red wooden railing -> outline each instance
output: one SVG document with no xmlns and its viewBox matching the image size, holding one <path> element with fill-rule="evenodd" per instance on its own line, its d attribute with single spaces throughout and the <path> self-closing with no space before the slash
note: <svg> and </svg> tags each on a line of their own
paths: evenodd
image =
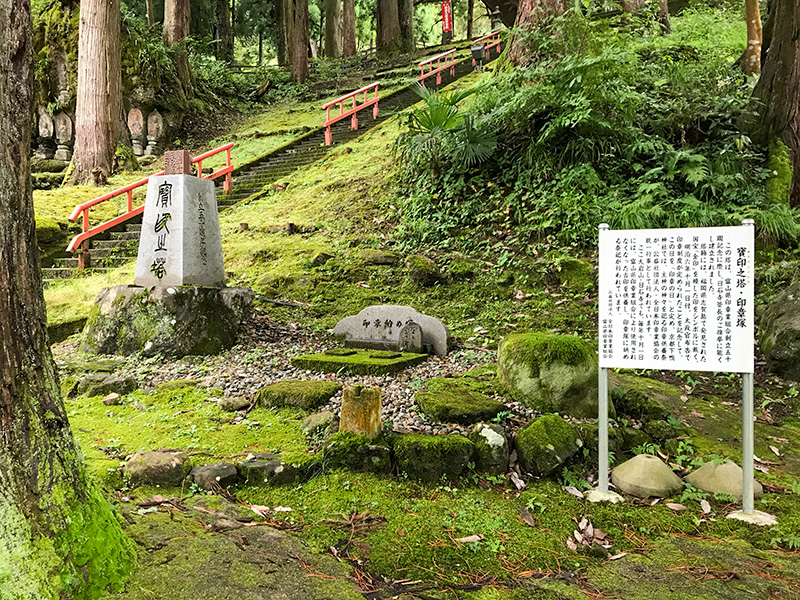
<svg viewBox="0 0 800 600">
<path fill-rule="evenodd" d="M 66 250 L 72 253 L 79 249 L 83 252 L 79 255 L 78 269 L 82 269 L 89 266 L 86 255 L 88 250 L 88 242 L 92 238 L 143 213 L 144 205 L 133 208 L 133 191 L 138 188 L 147 185 L 150 177 L 164 175 L 164 170 L 160 172 L 84 203 L 76 206 L 69 217 L 69 221 L 74 222 L 82 215 L 82 232 L 73 238 Z M 202 162 L 207 159 L 223 152 L 226 152 L 226 166 L 205 177 L 205 179 L 214 180 L 224 176 L 223 190 L 225 194 L 230 194 L 232 190 L 232 173 L 234 167 L 231 161 L 231 150 L 235 143 L 230 143 L 193 158 L 192 163 L 197 165 L 197 173 L 202 177 Z M 89 228 L 89 212 L 92 207 L 116 197 L 127 193 L 127 212 L 93 228 Z"/>
<path fill-rule="evenodd" d="M 351 129 L 358 130 L 358 125 L 357 112 L 370 106 L 373 106 L 373 119 L 377 118 L 378 114 L 378 92 L 379 82 L 375 82 L 327 103 L 321 107 L 326 110 L 326 120 L 323 125 L 325 128 L 325 145 L 332 145 L 332 137 L 331 126 L 335 123 L 351 115 Z M 339 114 L 335 114 L 331 117 L 331 107 L 339 103 Z M 350 109 L 344 110 L 344 102 L 349 99 L 353 100 Z M 361 104 L 357 104 L 356 96 L 363 93 L 363 99 Z M 374 91 L 374 96 L 371 98 L 366 97 L 370 91 Z"/>
<path fill-rule="evenodd" d="M 497 54 L 500 55 L 500 43 L 501 45 L 500 31 L 495 31 L 474 40 L 472 44 L 473 46 L 481 43 L 485 43 L 486 59 L 490 59 L 490 49 L 495 48 Z M 472 64 L 475 67 L 476 61 L 473 57 Z"/>
<path fill-rule="evenodd" d="M 424 80 L 431 75 L 436 75 L 436 85 L 441 84 L 441 75 L 442 71 L 449 69 L 452 77 L 454 75 L 456 62 L 455 57 L 455 48 L 420 62 L 418 64 L 421 70 L 421 74 L 417 80 L 424 86 Z"/>
</svg>

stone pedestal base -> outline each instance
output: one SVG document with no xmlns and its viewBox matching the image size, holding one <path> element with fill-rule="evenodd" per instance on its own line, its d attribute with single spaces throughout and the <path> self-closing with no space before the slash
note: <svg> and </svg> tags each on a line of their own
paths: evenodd
<svg viewBox="0 0 800 600">
<path fill-rule="evenodd" d="M 55 153 L 53 157 L 57 160 L 61 160 L 67 162 L 72 161 L 72 153 L 67 145 L 63 145 L 59 144 Z"/>
<path fill-rule="evenodd" d="M 594 503 L 607 502 L 614 504 L 624 502 L 624 500 L 622 496 L 614 492 L 602 493 L 598 489 L 594 489 L 589 491 L 585 494 L 585 498 L 590 502 Z"/>
<path fill-rule="evenodd" d="M 373 439 L 379 435 L 382 427 L 381 416 L 381 390 L 377 387 L 364 387 L 360 385 L 343 389 L 339 431 L 349 431 Z"/>
<path fill-rule="evenodd" d="M 145 356 L 159 355 L 176 358 L 188 355 L 207 355 L 216 354 L 234 345 L 242 321 L 248 314 L 255 293 L 249 288 L 222 288 L 183 286 L 146 289 L 138 286 L 121 285 L 103 289 L 98 295 L 83 334 L 82 349 L 89 352 L 127 355 L 141 353 Z"/>
<path fill-rule="evenodd" d="M 741 511 L 737 511 L 727 515 L 727 518 L 743 521 L 752 524 L 760 526 L 771 526 L 777 524 L 777 520 L 775 516 L 769 514 L 761 511 L 755 511 L 752 513 L 748 514 Z"/>
</svg>

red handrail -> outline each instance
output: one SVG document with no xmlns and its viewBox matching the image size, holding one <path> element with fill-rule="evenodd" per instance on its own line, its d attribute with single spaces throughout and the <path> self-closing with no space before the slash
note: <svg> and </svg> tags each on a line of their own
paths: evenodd
<svg viewBox="0 0 800 600">
<path fill-rule="evenodd" d="M 81 204 L 75 207 L 69 217 L 69 221 L 74 222 L 82 214 L 82 233 L 74 237 L 68 246 L 67 251 L 73 253 L 79 248 L 84 251 L 79 257 L 79 270 L 89 266 L 84 256 L 88 247 L 88 241 L 93 237 L 142 214 L 145 205 L 133 208 L 133 191 L 138 188 L 147 185 L 150 177 L 164 175 L 164 170 L 157 173 Z M 127 212 L 93 228 L 89 229 L 89 211 L 91 207 L 116 197 L 127 193 Z M 225 194 L 230 194 L 232 190 L 232 173 L 234 167 L 231 161 L 231 150 L 235 143 L 232 142 L 193 158 L 192 163 L 197 165 L 197 174 L 202 177 L 202 161 L 225 151 L 226 155 L 226 166 L 205 177 L 205 179 L 212 180 L 225 176 L 223 190 Z"/>
<path fill-rule="evenodd" d="M 377 118 L 378 114 L 378 104 L 379 100 L 378 93 L 379 82 L 375 82 L 340 97 L 323 105 L 322 108 L 326 110 L 326 121 L 322 124 L 325 129 L 325 145 L 332 145 L 332 138 L 331 125 L 351 115 L 351 129 L 358 130 L 358 125 L 357 112 L 369 106 L 373 106 L 373 119 Z M 339 103 L 339 114 L 331 117 L 331 107 Z M 352 99 L 352 107 L 345 112 L 344 106 L 344 102 L 349 99 Z M 356 95 L 363 93 L 363 99 L 361 104 L 357 104 Z M 367 94 L 374 89 L 374 96 L 368 99 Z"/>
<path fill-rule="evenodd" d="M 487 60 L 490 56 L 490 50 L 494 47 L 498 56 L 500 53 L 500 44 L 501 46 L 500 30 L 492 32 L 474 40 L 472 45 L 476 45 L 482 42 L 486 42 L 485 47 Z M 473 57 L 472 64 L 475 67 L 476 61 Z"/>
<path fill-rule="evenodd" d="M 455 48 L 445 52 L 422 61 L 418 63 L 421 70 L 421 74 L 418 80 L 424 87 L 424 80 L 431 75 L 436 74 L 436 85 L 441 84 L 441 72 L 449 68 L 451 76 L 454 76 L 455 64 Z M 435 69 L 433 64 L 436 61 Z M 426 71 L 426 66 L 430 68 Z"/>
</svg>

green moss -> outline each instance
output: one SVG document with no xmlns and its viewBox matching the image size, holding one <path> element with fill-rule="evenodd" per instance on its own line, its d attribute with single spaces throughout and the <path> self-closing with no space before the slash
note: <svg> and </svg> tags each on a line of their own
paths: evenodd
<svg viewBox="0 0 800 600">
<path fill-rule="evenodd" d="M 452 262 L 447 270 L 447 273 L 452 280 L 470 280 L 474 279 L 478 271 L 477 267 L 473 262 L 464 260 Z"/>
<path fill-rule="evenodd" d="M 638 389 L 631 389 L 622 394 L 614 394 L 613 399 L 616 410 L 621 414 L 635 419 L 654 420 L 665 420 L 669 415 L 669 411 L 659 402 L 649 395 Z"/>
<path fill-rule="evenodd" d="M 452 435 L 427 436 L 414 434 L 398 435 L 392 441 L 394 451 L 399 471 L 414 479 L 429 483 L 435 483 L 444 478 L 453 480 L 463 474 L 469 461 L 474 453 L 474 444 L 468 439 L 462 436 Z"/>
<path fill-rule="evenodd" d="M 381 439 L 371 440 L 365 436 L 361 436 L 351 432 L 346 431 L 334 434 L 325 444 L 323 456 L 325 466 L 330 469 L 345 468 L 352 471 L 380 473 L 388 473 L 391 468 L 391 462 L 390 449 Z"/>
<path fill-rule="evenodd" d="M 484 390 L 489 386 L 485 383 L 469 377 L 462 378 L 442 378 L 432 379 L 426 382 L 426 391 L 415 394 L 415 400 L 425 414 L 440 422 L 451 423 L 459 423 L 469 425 L 482 421 L 488 421 L 507 408 L 504 404 L 491 398 L 477 390 Z"/>
<path fill-rule="evenodd" d="M 558 415 L 548 414 L 534 420 L 526 426 L 518 431 L 515 441 L 515 445 L 521 466 L 527 471 L 536 475 L 548 475 L 554 473 L 573 457 L 582 446 L 582 442 L 575 429 Z"/>
<path fill-rule="evenodd" d="M 336 393 L 342 389 L 342 385 L 336 382 L 320 381 L 286 380 L 263 387 L 256 393 L 256 402 L 261 405 L 275 407 L 292 406 L 307 410 L 313 410 L 329 401 Z"/>
<path fill-rule="evenodd" d="M 186 388 L 192 388 L 197 387 L 198 383 L 195 379 L 176 379 L 159 384 L 156 388 L 156 393 L 169 392 L 179 390 Z"/>
<path fill-rule="evenodd" d="M 291 364 L 302 369 L 333 373 L 342 372 L 357 375 L 385 375 L 397 372 L 403 369 L 426 361 L 428 357 L 424 354 L 404 353 L 398 358 L 392 359 L 370 358 L 370 354 L 375 352 L 368 350 L 360 350 L 354 354 L 345 356 L 333 356 L 325 353 L 299 356 L 291 359 Z"/>
<path fill-rule="evenodd" d="M 573 292 L 580 292 L 589 290 L 594 287 L 595 280 L 594 275 L 594 269 L 591 263 L 585 260 L 573 258 L 559 259 L 555 265 L 556 271 L 555 275 L 560 285 Z"/>
<path fill-rule="evenodd" d="M 590 361 L 594 361 L 596 357 L 594 348 L 577 336 L 543 333 L 521 333 L 509 335 L 503 339 L 503 344 L 507 352 L 515 355 L 526 364 L 542 364 L 556 362 L 572 365 L 579 365 Z"/>
<path fill-rule="evenodd" d="M 414 255 L 406 257 L 405 265 L 408 276 L 411 281 L 416 284 L 425 287 L 430 287 L 440 282 L 442 278 L 440 271 L 432 260 L 422 256 Z"/>
<path fill-rule="evenodd" d="M 775 203 L 789 204 L 790 193 L 792 184 L 792 166 L 788 147 L 779 139 L 774 139 L 770 144 L 767 168 L 771 171 L 773 176 L 767 182 L 767 195 L 770 200 Z"/>
</svg>

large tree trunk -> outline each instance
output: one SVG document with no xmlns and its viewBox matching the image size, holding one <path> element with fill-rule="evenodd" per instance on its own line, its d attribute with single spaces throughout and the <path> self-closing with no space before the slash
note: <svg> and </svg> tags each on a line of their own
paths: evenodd
<svg viewBox="0 0 800 600">
<path fill-rule="evenodd" d="M 763 27 L 763 38 L 761 50 L 761 57 L 762 69 L 770 47 L 774 25 L 774 17 L 778 0 L 767 0 L 767 17 Z"/>
<path fill-rule="evenodd" d="M 278 63 L 282 66 L 291 66 L 292 60 L 293 45 L 294 25 L 294 4 L 293 0 L 276 0 L 276 7 L 279 13 L 278 17 L 279 29 L 276 42 Z"/>
<path fill-rule="evenodd" d="M 325 16 L 325 55 L 329 58 L 339 58 L 341 55 L 340 35 L 341 19 L 341 0 L 324 0 Z"/>
<path fill-rule="evenodd" d="M 647 4 L 648 0 L 623 0 L 622 4 L 622 8 L 624 12 L 628 13 L 632 13 L 641 9 Z"/>
<path fill-rule="evenodd" d="M 348 57 L 355 56 L 356 52 L 355 8 L 355 0 L 343 0 L 343 56 Z"/>
<path fill-rule="evenodd" d="M 377 31 L 377 51 L 381 54 L 392 54 L 400 51 L 403 45 L 400 24 L 398 0 L 377 0 L 377 20 L 378 24 Z"/>
<path fill-rule="evenodd" d="M 173 46 L 173 59 L 180 82 L 187 98 L 192 98 L 194 83 L 188 59 L 188 54 L 185 44 L 181 44 L 190 34 L 191 11 L 190 0 L 165 0 L 164 9 L 164 26 L 163 30 L 165 43 L 169 46 Z"/>
<path fill-rule="evenodd" d="M 758 0 L 746 0 L 745 4 L 747 27 L 747 47 L 745 53 L 744 70 L 747 75 L 759 75 L 761 70 L 762 32 L 762 25 Z"/>
<path fill-rule="evenodd" d="M 215 51 L 215 55 L 218 60 L 233 63 L 234 56 L 233 35 L 229 0 L 215 0 L 215 17 L 217 28 L 217 37 Z"/>
<path fill-rule="evenodd" d="M 793 207 L 800 206 L 800 14 L 795 5 L 795 0 L 776 0 L 772 34 L 768 53 L 763 63 L 763 71 L 753 93 L 754 99 L 763 106 L 762 119 L 754 126 L 769 137 L 780 137 L 790 150 L 793 168 L 793 178 L 789 201 Z"/>
<path fill-rule="evenodd" d="M 521 0 L 514 27 L 524 31 L 529 32 L 539 26 L 547 24 L 556 16 L 562 14 L 565 10 L 565 0 Z M 514 35 L 508 43 L 508 47 L 504 54 L 503 59 L 516 66 L 523 62 L 527 54 L 527 42 L 522 36 Z"/>
<path fill-rule="evenodd" d="M 414 0 L 398 0 L 398 8 L 401 36 L 401 44 L 403 52 L 412 52 L 415 50 L 414 27 Z"/>
<path fill-rule="evenodd" d="M 152 27 L 155 23 L 155 17 L 153 4 L 153 0 L 146 0 L 146 8 L 148 25 Z"/>
<path fill-rule="evenodd" d="M 0 353 L 0 596 L 6 600 L 37 600 L 78 596 L 84 583 L 99 593 L 110 583 L 118 588 L 131 564 L 130 547 L 109 507 L 86 477 L 85 466 L 71 433 L 46 335 L 46 317 L 35 232 L 29 160 L 33 87 L 30 0 L 0 0 L 0 137 L 3 149 L 0 153 Z"/>
<path fill-rule="evenodd" d="M 667 34 L 671 33 L 671 28 L 669 12 L 668 0 L 660 0 L 658 14 L 658 19 L 661 24 L 664 28 L 664 32 Z"/>
<path fill-rule="evenodd" d="M 474 9 L 474 0 L 468 0 L 467 11 L 467 39 L 472 40 L 473 38 L 473 31 Z"/>
<path fill-rule="evenodd" d="M 497 7 L 500 12 L 500 18 L 505 26 L 510 28 L 514 25 L 518 11 L 518 7 L 520 3 L 516 0 L 482 0 L 489 14 L 493 13 Z"/>
<path fill-rule="evenodd" d="M 80 5 L 76 123 L 76 136 L 74 156 L 74 181 L 81 183 L 92 182 L 97 184 L 104 183 L 112 171 L 116 147 L 123 131 L 122 103 L 120 13 L 120 0 L 83 0 Z"/>
<path fill-rule="evenodd" d="M 294 15 L 292 59 L 292 64 L 291 73 L 293 81 L 301 84 L 305 82 L 308 76 L 309 23 L 308 8 L 308 0 L 295 0 Z"/>
</svg>

